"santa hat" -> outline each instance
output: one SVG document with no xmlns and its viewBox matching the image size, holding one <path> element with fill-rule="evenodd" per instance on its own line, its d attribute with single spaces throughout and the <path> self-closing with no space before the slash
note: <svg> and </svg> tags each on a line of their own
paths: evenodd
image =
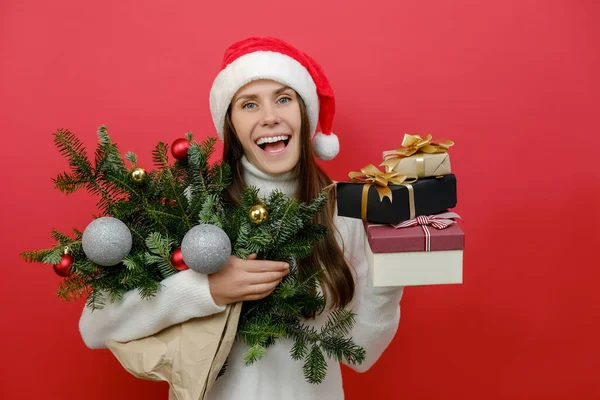
<svg viewBox="0 0 600 400">
<path fill-rule="evenodd" d="M 322 160 L 331 160 L 339 153 L 339 142 L 337 137 L 331 130 L 335 109 L 335 100 L 333 91 L 321 66 L 306 54 L 279 39 L 268 37 L 251 37 L 233 44 L 226 50 L 220 72 L 214 80 L 210 93 L 210 106 L 212 118 L 220 138 L 223 139 L 223 132 L 225 117 L 232 98 L 239 89 L 252 81 L 260 79 L 270 79 L 288 86 L 296 91 L 304 101 L 308 116 L 315 155 Z M 316 133 L 318 123 L 322 132 Z"/>
</svg>

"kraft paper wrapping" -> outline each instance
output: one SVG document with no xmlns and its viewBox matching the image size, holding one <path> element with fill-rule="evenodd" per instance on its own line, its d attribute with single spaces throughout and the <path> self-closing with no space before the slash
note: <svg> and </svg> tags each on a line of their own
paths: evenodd
<svg viewBox="0 0 600 400">
<path fill-rule="evenodd" d="M 125 343 L 107 341 L 106 345 L 127 371 L 138 378 L 157 381 L 167 381 L 170 385 L 169 400 L 203 400 L 206 394 L 212 387 L 230 351 L 235 339 L 242 303 L 240 302 L 228 306 L 223 312 L 205 317 L 193 319 L 165 329 L 155 335 Z"/>
<path fill-rule="evenodd" d="M 417 177 L 419 178 L 446 175 L 451 173 L 451 169 L 449 153 L 426 154 L 422 153 L 418 153 L 409 157 L 402 158 L 394 168 L 393 171 L 400 173 L 409 177 Z M 394 150 L 382 152 L 385 160 L 386 155 L 394 154 Z"/>
</svg>

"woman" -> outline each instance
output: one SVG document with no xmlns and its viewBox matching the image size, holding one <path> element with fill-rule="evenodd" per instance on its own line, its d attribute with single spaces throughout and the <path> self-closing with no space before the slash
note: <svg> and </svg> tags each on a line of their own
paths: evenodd
<svg viewBox="0 0 600 400">
<path fill-rule="evenodd" d="M 308 56 L 283 41 L 272 38 L 249 38 L 234 44 L 226 52 L 222 69 L 214 81 L 210 95 L 211 114 L 220 138 L 224 140 L 224 159 L 233 167 L 233 183 L 228 190 L 229 200 L 235 202 L 246 184 L 258 187 L 262 197 L 277 188 L 289 196 L 304 201 L 311 201 L 332 180 L 316 165 L 315 156 L 325 160 L 334 158 L 339 148 L 337 137 L 330 131 L 335 108 L 333 93 L 321 67 Z M 103 348 L 105 340 L 128 341 L 154 334 L 167 327 L 190 319 L 222 312 L 227 304 L 264 298 L 273 291 L 290 268 L 285 263 L 259 260 L 254 255 L 245 261 L 232 256 L 219 272 L 206 276 L 187 270 L 165 279 L 161 290 L 152 300 L 143 300 L 136 291 L 128 292 L 120 302 L 106 305 L 103 310 L 92 313 L 85 309 L 80 321 L 80 330 L 85 343 L 91 348 Z M 369 283 L 364 248 L 364 230 L 360 220 L 336 216 L 334 193 L 318 220 L 329 228 L 327 238 L 314 247 L 310 262 L 319 262 L 325 272 L 319 287 L 328 300 L 325 311 L 304 322 L 320 328 L 333 308 L 344 307 L 353 310 L 356 315 L 355 327 L 349 336 L 366 350 L 366 360 L 360 365 L 348 365 L 361 373 L 375 363 L 395 335 L 399 321 L 402 288 L 374 288 Z M 247 346 L 239 341 L 234 344 L 229 356 L 227 372 L 218 379 L 207 397 L 215 400 L 258 399 L 262 400 L 299 399 L 340 399 L 344 397 L 339 363 L 328 358 L 326 379 L 320 385 L 310 385 L 303 377 L 302 362 L 291 360 L 290 353 L 293 343 L 286 339 L 269 348 L 265 357 L 250 366 L 244 366 L 243 359 Z M 315 133 L 318 123 L 323 132 Z"/>
</svg>

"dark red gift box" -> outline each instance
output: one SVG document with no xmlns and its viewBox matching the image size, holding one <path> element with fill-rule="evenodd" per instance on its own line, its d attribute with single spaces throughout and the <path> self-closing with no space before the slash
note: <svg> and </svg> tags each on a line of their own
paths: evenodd
<svg viewBox="0 0 600 400">
<path fill-rule="evenodd" d="M 464 234 L 460 227 L 452 218 L 460 218 L 456 213 L 445 213 L 433 216 L 422 216 L 415 219 L 403 222 L 404 227 L 396 227 L 389 225 L 381 225 L 365 222 L 365 252 L 369 268 L 370 278 L 374 287 L 397 286 L 416 286 L 442 284 L 453 284 L 462 283 L 463 277 L 462 263 L 463 265 Z"/>
<path fill-rule="evenodd" d="M 369 244 L 373 253 L 385 253 L 408 252 L 425 251 L 427 238 L 424 229 L 419 225 L 403 228 L 395 228 L 389 225 L 381 225 L 365 222 L 364 224 Z M 460 250 L 464 249 L 464 233 L 456 222 L 444 229 L 437 229 L 430 226 L 426 226 L 430 236 L 430 251 L 451 250 Z"/>
</svg>

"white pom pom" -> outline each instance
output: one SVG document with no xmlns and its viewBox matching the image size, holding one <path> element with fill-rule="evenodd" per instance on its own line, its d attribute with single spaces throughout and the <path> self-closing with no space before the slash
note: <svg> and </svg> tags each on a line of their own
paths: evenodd
<svg viewBox="0 0 600 400">
<path fill-rule="evenodd" d="M 334 133 L 326 134 L 319 132 L 314 135 L 313 141 L 313 146 L 315 155 L 320 159 L 326 161 L 331 160 L 336 157 L 339 152 L 339 141 L 337 136 Z"/>
</svg>

